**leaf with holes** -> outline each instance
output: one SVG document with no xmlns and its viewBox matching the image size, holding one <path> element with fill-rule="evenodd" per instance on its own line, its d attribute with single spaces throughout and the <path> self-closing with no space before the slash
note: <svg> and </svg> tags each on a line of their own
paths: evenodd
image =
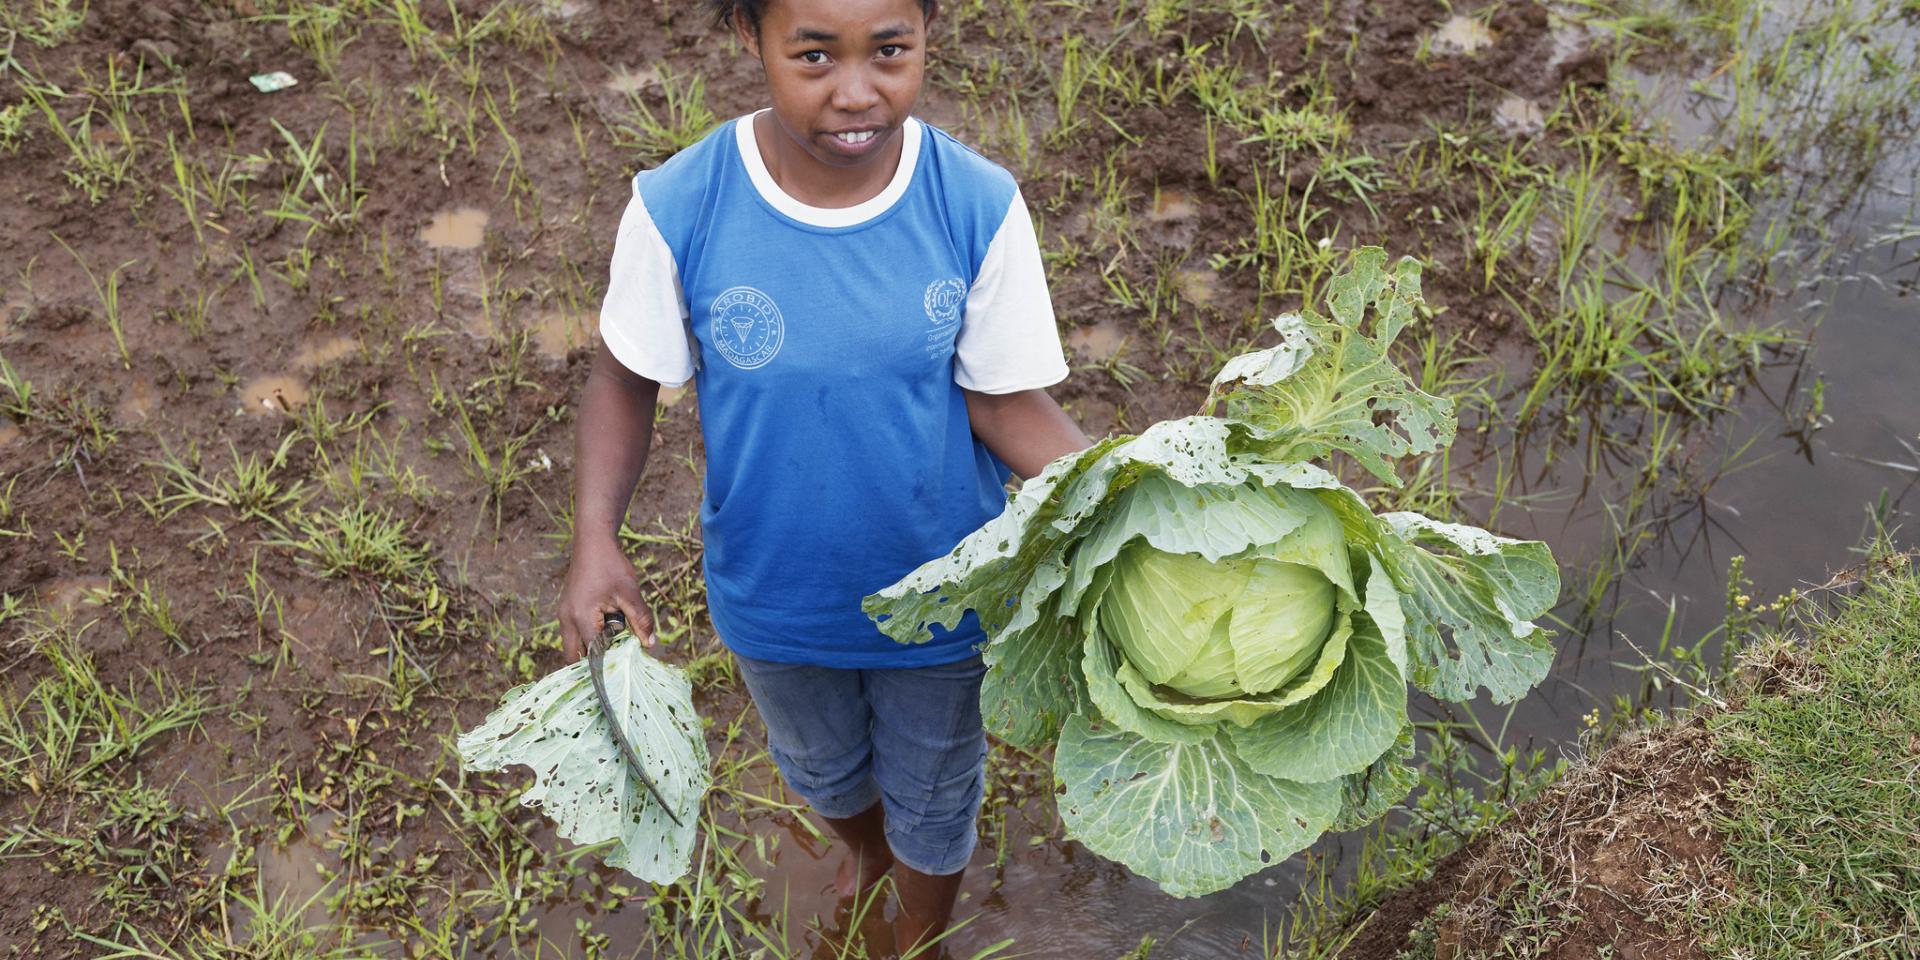
<svg viewBox="0 0 1920 960">
<path fill-rule="evenodd" d="M 585 658 L 511 691 L 483 723 L 460 736 L 456 747 L 467 770 L 495 771 L 522 764 L 533 769 L 535 783 L 520 797 L 523 804 L 538 808 L 553 821 L 559 835 L 582 845 L 614 840 L 606 862 L 645 880 L 664 884 L 679 880 L 690 867 L 701 801 L 711 782 L 708 754 L 701 722 L 693 707 L 690 682 L 682 670 L 647 656 L 631 634 L 607 649 L 603 667 L 608 699 L 646 769 L 672 813 L 672 817 L 628 769 L 594 693 Z"/>
</svg>

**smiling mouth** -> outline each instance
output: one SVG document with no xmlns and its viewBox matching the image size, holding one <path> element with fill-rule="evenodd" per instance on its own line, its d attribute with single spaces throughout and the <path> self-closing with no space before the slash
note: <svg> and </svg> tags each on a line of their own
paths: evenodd
<svg viewBox="0 0 1920 960">
<path fill-rule="evenodd" d="M 877 131 L 870 130 L 831 134 L 834 138 L 847 145 L 858 145 L 867 142 L 877 136 Z"/>
</svg>

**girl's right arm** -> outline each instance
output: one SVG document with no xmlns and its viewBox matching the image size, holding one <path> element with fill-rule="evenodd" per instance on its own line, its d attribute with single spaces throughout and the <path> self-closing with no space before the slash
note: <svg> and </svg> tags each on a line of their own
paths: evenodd
<svg viewBox="0 0 1920 960">
<path fill-rule="evenodd" d="M 571 558 L 558 606 L 564 653 L 570 663 L 583 655 L 586 641 L 600 632 L 604 616 L 617 611 L 624 614 L 631 631 L 650 647 L 654 643 L 652 611 L 643 599 L 633 567 L 618 545 L 618 530 L 648 457 L 659 383 L 636 374 L 619 362 L 603 343 L 598 345 L 577 416 L 574 496 L 575 514 Z"/>
</svg>

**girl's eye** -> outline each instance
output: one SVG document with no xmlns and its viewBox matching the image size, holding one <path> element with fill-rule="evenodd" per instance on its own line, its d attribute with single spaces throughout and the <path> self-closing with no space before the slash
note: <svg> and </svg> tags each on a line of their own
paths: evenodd
<svg viewBox="0 0 1920 960">
<path fill-rule="evenodd" d="M 812 50 L 801 53 L 800 57 L 805 63 L 813 65 L 823 64 L 827 62 L 827 56 L 824 51 L 816 50 Z"/>
<path fill-rule="evenodd" d="M 893 44 L 890 44 L 880 47 L 879 52 L 882 58 L 891 58 L 899 56 L 905 52 L 904 47 Z"/>
</svg>

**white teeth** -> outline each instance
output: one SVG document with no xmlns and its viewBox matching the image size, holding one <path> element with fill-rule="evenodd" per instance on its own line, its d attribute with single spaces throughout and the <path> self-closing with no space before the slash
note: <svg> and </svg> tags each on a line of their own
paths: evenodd
<svg viewBox="0 0 1920 960">
<path fill-rule="evenodd" d="M 871 139 L 874 135 L 874 131 L 862 131 L 858 132 L 837 134 L 836 136 L 844 142 L 850 144 L 859 144 Z"/>
</svg>

